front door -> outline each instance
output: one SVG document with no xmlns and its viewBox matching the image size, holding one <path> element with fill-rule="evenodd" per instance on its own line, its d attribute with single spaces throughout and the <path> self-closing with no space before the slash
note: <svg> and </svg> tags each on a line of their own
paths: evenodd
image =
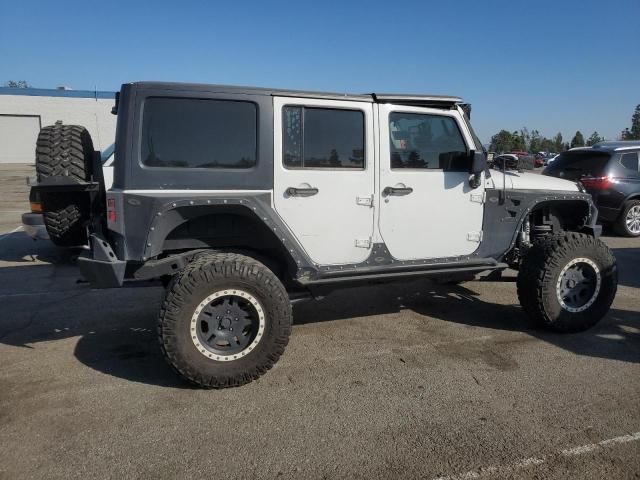
<svg viewBox="0 0 640 480">
<path fill-rule="evenodd" d="M 454 257 L 472 254 L 477 249 L 482 237 L 484 182 L 474 189 L 469 185 L 470 150 L 477 148 L 458 110 L 445 110 L 383 104 L 379 107 L 380 135 L 380 187 L 378 193 L 380 209 L 379 227 L 382 238 L 392 256 L 400 260 Z"/>
<path fill-rule="evenodd" d="M 313 261 L 321 265 L 350 264 L 363 262 L 369 256 L 374 224 L 373 196 L 374 192 L 374 171 L 373 108 L 370 102 L 325 100 L 282 97 L 274 97 L 274 208 Z"/>
</svg>

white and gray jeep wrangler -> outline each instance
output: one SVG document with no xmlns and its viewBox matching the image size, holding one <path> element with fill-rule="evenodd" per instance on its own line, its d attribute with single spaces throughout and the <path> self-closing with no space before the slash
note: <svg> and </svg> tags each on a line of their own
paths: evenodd
<svg viewBox="0 0 640 480">
<path fill-rule="evenodd" d="M 113 110 L 118 116 L 113 187 L 105 190 L 100 161 L 85 128 L 58 124 L 42 129 L 37 146 L 37 171 L 49 237 L 62 245 L 87 244 L 91 247 L 79 260 L 80 273 L 95 287 L 118 287 L 138 280 L 161 279 L 168 288 L 159 316 L 159 343 L 170 364 L 186 379 L 202 387 L 238 386 L 257 378 L 273 366 L 287 345 L 292 323 L 292 302 L 344 287 L 419 277 L 455 282 L 486 271 L 493 277 L 509 267 L 519 270 L 517 289 L 522 308 L 535 324 L 562 332 L 582 331 L 598 322 L 610 308 L 618 285 L 615 258 L 598 238 L 597 212 L 589 195 L 576 183 L 505 168 L 488 170 L 484 150 L 469 124 L 468 107 L 458 97 L 384 94 L 352 95 L 221 86 L 146 82 L 123 85 Z"/>
</svg>

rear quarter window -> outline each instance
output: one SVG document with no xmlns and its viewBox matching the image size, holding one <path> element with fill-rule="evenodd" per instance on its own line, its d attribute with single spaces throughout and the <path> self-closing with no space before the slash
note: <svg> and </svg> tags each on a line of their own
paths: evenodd
<svg viewBox="0 0 640 480">
<path fill-rule="evenodd" d="M 152 97 L 145 100 L 143 112 L 141 155 L 142 163 L 148 167 L 196 168 L 219 169 L 244 169 L 253 167 L 256 163 L 257 153 L 257 107 L 254 103 L 245 101 Z"/>
<path fill-rule="evenodd" d="M 620 162 L 625 168 L 634 172 L 638 172 L 639 168 L 638 161 L 638 152 L 628 152 L 630 153 L 625 153 L 621 155 Z"/>
<path fill-rule="evenodd" d="M 562 173 L 562 177 L 569 179 L 577 179 L 583 176 L 588 176 L 597 177 L 605 175 L 607 165 L 611 157 L 609 153 L 605 152 L 599 152 L 592 150 L 580 150 L 576 151 L 568 151 L 561 154 L 547 167 L 547 172 L 554 174 Z"/>
</svg>

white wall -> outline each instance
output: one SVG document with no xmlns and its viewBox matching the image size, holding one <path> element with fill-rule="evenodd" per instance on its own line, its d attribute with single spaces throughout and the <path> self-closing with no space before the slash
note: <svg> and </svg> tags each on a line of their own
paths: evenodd
<svg viewBox="0 0 640 480">
<path fill-rule="evenodd" d="M 0 115 L 3 121 L 0 125 L 4 132 L 0 132 L 0 163 L 10 163 L 35 162 L 35 144 L 37 136 L 33 129 L 23 130 L 24 121 L 16 120 L 21 116 L 36 116 L 40 118 L 41 127 L 54 124 L 57 120 L 62 120 L 66 124 L 77 124 L 86 127 L 91 134 L 95 150 L 101 150 L 112 144 L 115 138 L 116 116 L 110 113 L 115 101 L 114 99 L 76 98 L 15 95 L 0 95 Z M 24 154 L 25 150 L 33 152 L 28 159 Z M 13 152 L 21 152 L 15 159 Z"/>
</svg>

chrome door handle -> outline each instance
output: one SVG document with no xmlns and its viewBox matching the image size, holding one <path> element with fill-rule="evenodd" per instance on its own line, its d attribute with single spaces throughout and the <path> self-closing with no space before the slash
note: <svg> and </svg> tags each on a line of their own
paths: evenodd
<svg viewBox="0 0 640 480">
<path fill-rule="evenodd" d="M 311 187 L 309 188 L 302 188 L 290 187 L 286 189 L 286 193 L 290 196 L 307 197 L 315 195 L 319 192 L 319 189 Z"/>
<path fill-rule="evenodd" d="M 409 187 L 392 187 L 386 186 L 383 191 L 383 194 L 387 196 L 393 195 L 398 196 L 402 196 L 407 195 L 413 192 L 413 188 Z"/>
</svg>

